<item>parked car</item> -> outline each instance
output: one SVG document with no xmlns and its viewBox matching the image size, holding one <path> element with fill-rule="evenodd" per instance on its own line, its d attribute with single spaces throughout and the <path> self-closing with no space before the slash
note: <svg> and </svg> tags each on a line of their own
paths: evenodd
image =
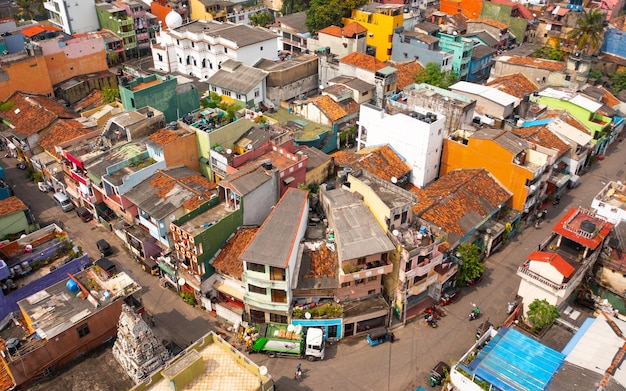
<svg viewBox="0 0 626 391">
<path fill-rule="evenodd" d="M 87 208 L 83 207 L 80 207 L 76 208 L 76 213 L 78 217 L 80 217 L 83 222 L 88 222 L 92 220 L 93 219 L 93 215 Z"/>
<path fill-rule="evenodd" d="M 112 248 L 109 243 L 105 240 L 103 239 L 99 239 L 96 244 L 98 249 L 104 258 L 105 257 L 111 255 L 113 252 Z"/>
<path fill-rule="evenodd" d="M 38 189 L 42 192 L 47 193 L 54 190 L 52 187 L 45 182 L 43 181 L 39 181 L 41 182 L 37 182 Z"/>
</svg>

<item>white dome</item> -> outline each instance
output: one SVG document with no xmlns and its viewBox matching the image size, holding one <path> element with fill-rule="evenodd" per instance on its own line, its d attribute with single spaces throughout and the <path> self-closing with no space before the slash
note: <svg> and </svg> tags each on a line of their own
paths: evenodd
<svg viewBox="0 0 626 391">
<path fill-rule="evenodd" d="M 167 14 L 165 18 L 165 23 L 169 29 L 172 29 L 177 28 L 181 26 L 183 22 L 182 16 L 178 13 L 172 10 L 172 11 Z"/>
</svg>

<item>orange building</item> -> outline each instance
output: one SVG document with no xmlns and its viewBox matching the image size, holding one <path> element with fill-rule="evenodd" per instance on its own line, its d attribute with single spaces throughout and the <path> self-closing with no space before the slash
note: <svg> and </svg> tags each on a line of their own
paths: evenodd
<svg viewBox="0 0 626 391">
<path fill-rule="evenodd" d="M 547 163 L 547 155 L 532 149 L 527 141 L 507 131 L 500 129 L 482 129 L 474 132 L 460 130 L 454 133 L 444 141 L 440 174 L 442 176 L 455 169 L 483 168 L 490 172 L 503 186 L 513 193 L 513 197 L 509 200 L 509 206 L 520 211 L 533 206 L 540 192 L 540 185 L 541 175 Z"/>
<path fill-rule="evenodd" d="M 478 18 L 482 11 L 483 0 L 440 0 L 440 11 L 445 13 L 449 15 L 455 15 L 461 13 L 466 17 L 470 19 Z"/>
<path fill-rule="evenodd" d="M 4 101 L 10 97 L 15 91 L 26 91 L 38 94 L 49 95 L 53 95 L 53 89 L 46 62 L 44 58 L 41 54 L 41 50 L 37 48 L 28 52 L 24 52 L 2 56 L 0 63 L 0 101 Z M 28 77 L 23 76 L 28 75 Z"/>
</svg>

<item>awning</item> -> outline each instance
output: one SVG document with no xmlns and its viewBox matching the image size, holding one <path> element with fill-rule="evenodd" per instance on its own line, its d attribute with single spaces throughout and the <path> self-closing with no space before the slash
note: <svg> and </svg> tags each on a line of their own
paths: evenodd
<svg viewBox="0 0 626 391">
<path fill-rule="evenodd" d="M 560 188 L 564 186 L 569 182 L 571 176 L 572 175 L 559 173 L 559 174 L 552 175 L 549 179 L 549 182 L 553 183 L 557 188 Z"/>
<path fill-rule="evenodd" d="M 289 184 L 291 183 L 296 179 L 292 176 L 290 176 L 284 179 L 284 183 L 288 185 Z"/>
<path fill-rule="evenodd" d="M 158 265 L 164 272 L 172 277 L 176 278 L 176 272 L 164 262 L 159 262 Z"/>
<path fill-rule="evenodd" d="M 242 302 L 244 301 L 244 292 L 241 291 L 233 287 L 222 282 L 217 282 L 213 285 L 214 289 L 215 289 L 224 294 L 232 297 Z"/>
</svg>

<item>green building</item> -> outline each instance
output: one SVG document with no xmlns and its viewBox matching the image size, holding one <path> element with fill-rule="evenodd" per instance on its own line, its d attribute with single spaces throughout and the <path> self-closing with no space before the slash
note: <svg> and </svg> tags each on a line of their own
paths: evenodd
<svg viewBox="0 0 626 391">
<path fill-rule="evenodd" d="M 447 34 L 438 32 L 436 36 L 440 39 L 439 44 L 442 51 L 448 52 L 453 54 L 452 65 L 452 71 L 462 80 L 466 80 L 469 73 L 473 49 L 473 40 L 468 38 L 453 34 Z"/>
<path fill-rule="evenodd" d="M 124 51 L 124 59 L 126 60 L 133 57 L 132 54 L 137 49 L 137 40 L 134 23 L 134 19 L 128 16 L 126 10 L 118 7 L 114 4 L 105 2 L 100 3 L 96 3 L 96 11 L 100 26 L 103 29 L 109 30 L 121 38 Z"/>
<path fill-rule="evenodd" d="M 186 83 L 182 85 L 178 85 L 176 77 L 170 75 L 160 76 L 154 74 L 146 77 L 138 77 L 130 81 L 122 80 L 120 87 L 120 96 L 124 110 L 129 111 L 138 109 L 146 106 L 150 106 L 164 113 L 166 122 L 176 121 L 181 118 L 190 113 L 200 110 L 200 102 L 199 93 L 196 87 L 191 83 Z"/>
</svg>

